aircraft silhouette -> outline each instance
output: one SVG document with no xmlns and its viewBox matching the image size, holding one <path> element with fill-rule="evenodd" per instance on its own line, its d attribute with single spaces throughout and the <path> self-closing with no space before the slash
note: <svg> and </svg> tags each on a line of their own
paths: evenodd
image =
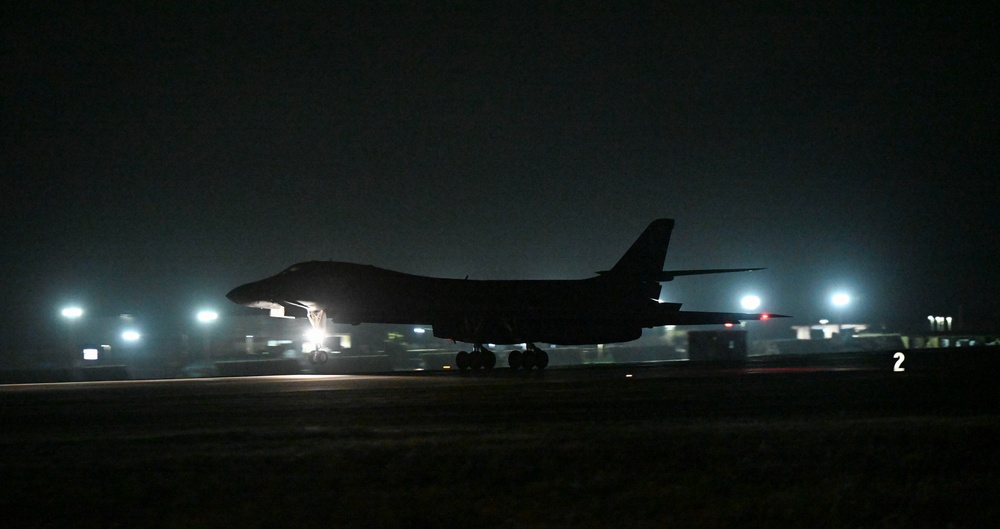
<svg viewBox="0 0 1000 529">
<path fill-rule="evenodd" d="M 549 356 L 534 344 L 574 345 L 625 342 L 640 338 L 643 328 L 671 325 L 735 324 L 745 320 L 759 320 L 783 316 L 754 313 L 680 311 L 681 303 L 659 302 L 660 284 L 680 276 L 761 270 L 761 268 L 681 270 L 662 271 L 674 219 L 653 220 L 612 269 L 598 273 L 596 277 L 572 280 L 473 280 L 420 276 L 359 264 L 331 261 L 312 261 L 295 264 L 275 276 L 237 287 L 226 296 L 239 305 L 271 310 L 271 316 L 284 316 L 287 310 L 305 312 L 314 328 L 325 333 L 327 319 L 346 324 L 382 323 L 431 325 L 435 337 L 473 344 L 472 352 L 458 352 L 455 365 L 460 368 L 494 368 L 497 356 L 483 344 L 525 344 L 525 351 L 513 350 L 507 357 L 511 368 L 545 368 Z M 325 362 L 325 353 L 316 351 L 312 361 Z"/>
</svg>

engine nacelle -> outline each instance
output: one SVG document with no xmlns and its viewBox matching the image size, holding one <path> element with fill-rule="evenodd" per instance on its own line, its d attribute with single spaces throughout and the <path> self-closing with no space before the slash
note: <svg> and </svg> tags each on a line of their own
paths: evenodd
<svg viewBox="0 0 1000 529">
<path fill-rule="evenodd" d="M 627 342 L 640 338 L 642 333 L 641 327 L 628 325 L 600 323 L 583 323 L 581 324 L 550 326 L 540 331 L 534 341 L 560 345 L 574 345 L 597 344 Z"/>
<path fill-rule="evenodd" d="M 578 320 L 569 321 L 565 320 L 534 321 L 529 324 L 515 320 L 492 319 L 479 322 L 456 320 L 432 322 L 433 332 L 435 337 L 470 343 L 516 344 L 521 343 L 546 343 L 560 345 L 576 345 L 627 342 L 637 339 L 641 336 L 642 330 L 640 326 L 621 324 L 617 322 Z"/>
</svg>

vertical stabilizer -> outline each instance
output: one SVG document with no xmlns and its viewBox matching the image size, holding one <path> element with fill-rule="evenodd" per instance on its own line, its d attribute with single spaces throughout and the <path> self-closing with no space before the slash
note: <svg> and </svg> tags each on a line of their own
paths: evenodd
<svg viewBox="0 0 1000 529">
<path fill-rule="evenodd" d="M 616 264 L 607 274 L 630 276 L 641 279 L 646 278 L 654 282 L 662 271 L 669 242 L 674 223 L 674 219 L 658 219 L 651 223 Z"/>
</svg>

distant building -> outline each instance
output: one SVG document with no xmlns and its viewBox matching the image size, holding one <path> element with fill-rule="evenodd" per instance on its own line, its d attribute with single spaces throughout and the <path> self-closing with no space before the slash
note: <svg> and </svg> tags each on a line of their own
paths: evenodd
<svg viewBox="0 0 1000 529">
<path fill-rule="evenodd" d="M 832 339 L 835 334 L 846 335 L 860 334 L 869 328 L 869 324 L 849 324 L 819 323 L 821 324 L 792 326 L 792 328 L 796 333 L 796 338 L 800 340 L 821 339 Z"/>
</svg>

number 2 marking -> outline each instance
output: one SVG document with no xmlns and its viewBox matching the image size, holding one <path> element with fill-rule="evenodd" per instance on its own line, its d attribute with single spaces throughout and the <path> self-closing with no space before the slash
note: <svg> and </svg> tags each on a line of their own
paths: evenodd
<svg viewBox="0 0 1000 529">
<path fill-rule="evenodd" d="M 902 372 L 906 370 L 902 366 L 903 361 L 904 363 L 905 357 L 904 353 L 900 352 L 896 352 L 893 357 L 896 361 L 893 371 L 896 372 Z"/>
</svg>

